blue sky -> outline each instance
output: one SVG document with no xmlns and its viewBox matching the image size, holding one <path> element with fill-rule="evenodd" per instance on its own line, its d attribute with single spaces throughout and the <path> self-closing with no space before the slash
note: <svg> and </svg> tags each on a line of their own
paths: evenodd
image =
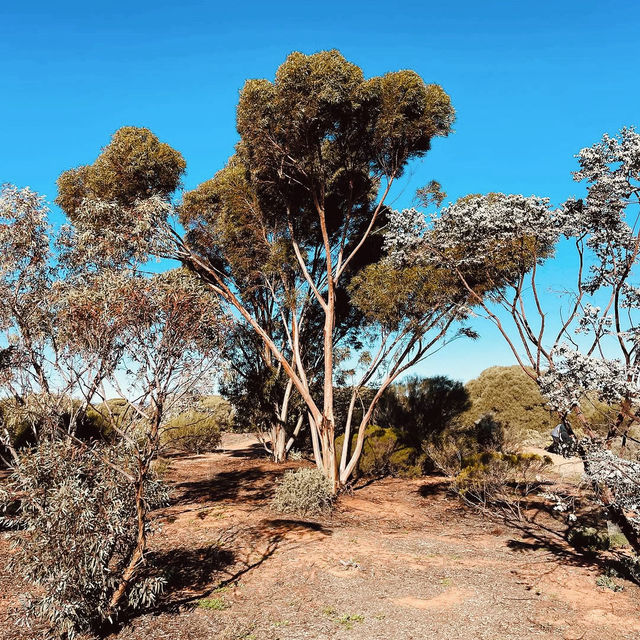
<svg viewBox="0 0 640 640">
<path fill-rule="evenodd" d="M 402 68 L 415 69 L 426 81 L 440 83 L 451 96 L 457 112 L 456 134 L 435 143 L 432 152 L 408 173 L 405 188 L 396 195 L 395 207 L 407 206 L 416 188 L 435 177 L 452 199 L 470 192 L 499 191 L 549 196 L 556 203 L 583 191 L 571 180 L 575 152 L 625 125 L 640 124 L 640 84 L 636 78 L 639 64 L 640 3 L 636 1 L 494 2 L 406 2 L 396 6 L 388 2 L 246 2 L 242 3 L 184 2 L 14 2 L 6 0 L 0 5 L 0 181 L 31 187 L 54 199 L 56 175 L 69 167 L 90 162 L 116 129 L 124 125 L 146 126 L 184 154 L 189 167 L 184 186 L 190 189 L 222 167 L 236 140 L 234 116 L 238 92 L 247 77 L 273 77 L 277 67 L 293 49 L 308 53 L 335 47 L 370 76 Z M 510 364 L 514 361 L 494 332 L 480 323 L 483 339 L 473 344 L 458 342 L 422 366 L 421 373 L 445 373 L 466 381 L 491 364 Z M 556 266 L 561 277 L 562 260 Z"/>
</svg>

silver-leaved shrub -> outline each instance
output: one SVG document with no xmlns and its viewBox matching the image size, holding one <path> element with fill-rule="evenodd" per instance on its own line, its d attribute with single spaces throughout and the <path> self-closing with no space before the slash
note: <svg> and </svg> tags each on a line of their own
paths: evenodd
<svg viewBox="0 0 640 640">
<path fill-rule="evenodd" d="M 115 609 L 109 602 L 123 580 L 123 572 L 134 552 L 137 542 L 136 490 L 131 480 L 134 460 L 124 444 L 80 446 L 68 440 L 45 439 L 37 447 L 24 452 L 0 495 L 0 524 L 13 530 L 10 535 L 13 552 L 8 567 L 30 587 L 24 595 L 25 609 L 19 623 L 26 624 L 35 619 L 47 623 L 63 637 L 72 638 L 79 633 L 95 630 L 121 613 L 123 608 L 136 609 L 152 605 L 165 586 L 162 577 L 149 577 L 140 571 L 126 586 L 126 596 Z M 143 486 L 144 498 L 149 509 L 166 504 L 168 497 L 166 487 L 150 473 Z"/>
</svg>

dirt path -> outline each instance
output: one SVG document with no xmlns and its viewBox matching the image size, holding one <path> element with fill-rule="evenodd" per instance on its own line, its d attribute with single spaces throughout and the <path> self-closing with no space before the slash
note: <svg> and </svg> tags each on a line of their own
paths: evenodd
<svg viewBox="0 0 640 640">
<path fill-rule="evenodd" d="M 578 484 L 581 480 L 584 473 L 584 466 L 582 460 L 577 456 L 566 458 L 560 455 L 551 453 L 545 449 L 538 447 L 524 447 L 524 453 L 533 453 L 543 457 L 549 457 L 552 461 L 553 465 L 550 470 L 551 474 L 561 481 L 566 481 Z"/>
<path fill-rule="evenodd" d="M 622 580 L 624 591 L 616 593 L 595 586 L 601 570 L 594 561 L 576 554 L 554 533 L 544 535 L 499 525 L 462 506 L 447 494 L 437 477 L 412 481 L 393 479 L 374 482 L 341 499 L 338 511 L 331 518 L 314 520 L 284 518 L 267 509 L 275 481 L 284 470 L 265 459 L 259 445 L 235 435 L 225 441 L 225 452 L 172 459 L 169 476 L 174 488 L 173 506 L 156 515 L 164 530 L 154 538 L 152 560 L 164 567 L 171 586 L 160 610 L 138 617 L 111 640 L 215 640 L 336 639 L 373 640 L 579 639 L 640 639 L 640 588 Z M 553 521 L 541 510 L 539 518 L 547 524 Z M 1 542 L 0 554 L 6 554 L 6 543 Z"/>
</svg>

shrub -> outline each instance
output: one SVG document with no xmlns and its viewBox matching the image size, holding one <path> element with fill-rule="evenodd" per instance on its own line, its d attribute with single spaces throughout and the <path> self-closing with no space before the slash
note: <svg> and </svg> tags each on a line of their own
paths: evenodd
<svg viewBox="0 0 640 640">
<path fill-rule="evenodd" d="M 472 432 L 476 442 L 481 451 L 502 451 L 505 443 L 505 430 L 503 424 L 495 418 L 494 414 L 491 413 L 482 415 L 480 419 L 475 422 Z"/>
<path fill-rule="evenodd" d="M 192 409 L 182 413 L 168 423 L 163 432 L 162 444 L 185 452 L 198 454 L 215 450 L 221 443 L 221 424 L 215 415 Z"/>
<path fill-rule="evenodd" d="M 423 461 L 419 453 L 415 448 L 404 446 L 398 431 L 392 428 L 384 428 L 376 426 L 369 426 L 366 430 L 362 453 L 357 466 L 356 475 L 368 477 L 381 477 L 387 475 L 393 475 L 407 477 L 413 477 L 421 474 Z M 344 434 L 336 439 L 336 453 L 338 465 L 340 463 L 344 439 Z M 354 450 L 357 440 L 357 434 L 352 435 L 350 451 Z"/>
<path fill-rule="evenodd" d="M 170 420 L 163 430 L 162 444 L 174 448 L 190 453 L 200 453 L 213 451 L 219 447 L 222 433 L 233 429 L 234 414 L 232 406 L 220 396 L 204 396 L 197 401 L 192 408 L 187 409 Z"/>
<path fill-rule="evenodd" d="M 607 530 L 599 530 L 593 527 L 582 526 L 571 529 L 567 534 L 567 540 L 574 548 L 591 552 L 604 551 L 628 546 L 628 542 L 624 535 L 620 533 L 611 533 Z"/>
<path fill-rule="evenodd" d="M 75 428 L 75 436 L 86 441 L 98 440 L 109 441 L 114 440 L 114 433 L 109 424 L 99 412 L 91 408 L 78 420 L 78 411 L 81 405 L 80 401 L 63 396 L 57 396 L 46 394 L 31 394 L 18 401 L 14 398 L 6 398 L 0 401 L 0 426 L 7 431 L 9 444 L 17 450 L 35 445 L 44 426 L 50 427 L 52 423 L 56 424 L 64 431 L 68 430 L 73 416 L 76 421 Z"/>
<path fill-rule="evenodd" d="M 124 431 L 128 431 L 131 424 L 138 419 L 138 414 L 134 406 L 126 400 L 122 398 L 113 398 L 88 409 L 87 414 L 87 418 L 94 424 L 101 434 L 101 439 L 112 441 L 116 440 L 118 436 L 112 425 L 114 423 L 116 427 Z"/>
<path fill-rule="evenodd" d="M 311 515 L 317 515 L 329 512 L 333 508 L 334 497 L 332 493 L 332 483 L 316 468 L 302 468 L 295 471 L 290 470 L 286 472 L 276 487 L 274 498 L 272 502 L 272 508 L 280 513 L 304 516 Z"/>
<path fill-rule="evenodd" d="M 423 443 L 423 450 L 429 462 L 435 470 L 440 472 L 449 478 L 458 474 L 462 467 L 462 459 L 465 454 L 464 446 L 455 438 L 451 437 L 442 437 Z"/>
<path fill-rule="evenodd" d="M 131 472 L 134 459 L 123 446 L 93 444 L 81 448 L 67 441 L 45 439 L 35 448 L 21 453 L 19 466 L 10 477 L 0 498 L 0 513 L 4 512 L 3 524 L 14 529 L 11 535 L 13 552 L 9 567 L 35 587 L 27 593 L 24 623 L 36 617 L 46 621 L 61 635 L 72 638 L 78 633 L 96 629 L 109 617 L 118 613 L 110 610 L 110 600 L 122 579 L 122 573 L 136 547 L 137 533 L 135 491 L 132 483 L 120 470 Z M 163 588 L 164 581 L 157 576 L 133 580 L 128 586 L 126 606 L 135 609 L 152 604 Z M 153 508 L 167 502 L 167 493 L 163 484 L 149 476 L 144 487 L 148 507 Z M 14 505 L 19 498 L 20 508 L 11 515 L 4 507 Z"/>
<path fill-rule="evenodd" d="M 459 414 L 470 408 L 469 393 L 461 382 L 455 381 L 445 376 L 438 376 L 427 378 L 413 376 L 407 378 L 404 382 L 393 385 L 387 389 L 376 406 L 375 414 L 377 423 L 396 430 L 405 444 L 419 448 L 424 440 L 446 430 Z"/>
<path fill-rule="evenodd" d="M 529 439 L 539 441 L 548 439 L 550 431 L 556 423 L 550 413 L 536 383 L 518 366 L 505 367 L 495 366 L 485 370 L 475 379 L 468 382 L 466 386 L 471 402 L 471 407 L 459 417 L 460 424 L 474 424 L 485 414 L 490 413 L 505 426 L 507 439 L 521 443 Z"/>
<path fill-rule="evenodd" d="M 462 427 L 458 425 L 453 425 L 446 432 L 424 442 L 422 447 L 427 459 L 435 469 L 449 476 L 456 476 L 463 467 L 463 461 L 476 454 L 487 452 L 502 452 L 505 447 L 505 430 L 501 422 L 495 419 L 494 414 L 484 414 L 470 427 Z"/>
<path fill-rule="evenodd" d="M 484 506 L 490 503 L 501 502 L 510 503 L 514 496 L 522 496 L 527 495 L 539 485 L 539 475 L 545 467 L 552 463 L 550 458 L 527 453 L 507 454 L 492 451 L 476 453 L 461 460 L 461 468 L 455 477 L 453 483 L 454 490 L 468 502 Z"/>
</svg>

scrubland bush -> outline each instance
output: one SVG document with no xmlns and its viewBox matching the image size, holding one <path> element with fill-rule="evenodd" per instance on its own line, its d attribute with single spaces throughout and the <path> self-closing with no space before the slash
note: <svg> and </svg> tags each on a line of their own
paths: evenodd
<svg viewBox="0 0 640 640">
<path fill-rule="evenodd" d="M 434 468 L 448 476 L 455 476 L 462 467 L 462 461 L 476 454 L 486 452 L 500 452 L 510 448 L 505 441 L 505 429 L 503 424 L 491 413 L 482 415 L 471 427 L 464 427 L 454 423 L 450 428 L 433 438 L 424 441 L 422 447 L 428 460 Z"/>
<path fill-rule="evenodd" d="M 628 542 L 624 535 L 618 532 L 611 533 L 606 529 L 597 529 L 594 527 L 581 526 L 570 529 L 567 534 L 567 540 L 574 548 L 585 551 L 593 552 L 610 550 L 628 546 Z"/>
<path fill-rule="evenodd" d="M 476 378 L 465 384 L 472 405 L 458 417 L 458 422 L 465 425 L 476 423 L 484 414 L 491 413 L 505 425 L 507 440 L 522 444 L 529 441 L 541 444 L 549 438 L 549 433 L 557 422 L 546 407 L 546 401 L 540 393 L 538 386 L 519 366 L 504 367 L 494 366 L 485 370 Z"/>
<path fill-rule="evenodd" d="M 82 403 L 78 400 L 50 394 L 30 394 L 19 400 L 12 398 L 6 398 L 0 401 L 0 429 L 8 434 L 8 443 L 17 450 L 37 443 L 39 433 L 45 424 L 50 427 L 54 422 L 63 431 L 68 431 L 73 423 L 74 436 L 86 441 L 113 441 L 115 433 L 102 412 L 105 403 L 87 411 L 80 411 Z M 116 406 L 114 413 L 120 409 Z"/>
<path fill-rule="evenodd" d="M 318 468 L 302 468 L 295 471 L 291 470 L 287 471 L 277 485 L 272 505 L 274 510 L 284 514 L 292 514 L 301 516 L 318 515 L 331 511 L 334 500 L 332 493 L 332 483 Z"/>
<path fill-rule="evenodd" d="M 221 439 L 221 430 L 219 422 L 209 414 L 194 410 L 189 410 L 180 414 L 169 423 L 163 433 L 163 444 L 186 452 L 198 454 L 215 450 L 219 446 Z"/>
<path fill-rule="evenodd" d="M 163 431 L 162 444 L 183 451 L 196 454 L 213 451 L 219 447 L 223 431 L 231 431 L 233 424 L 233 410 L 230 404 L 219 396 L 209 396 L 199 400 L 193 408 L 184 411 L 168 422 Z"/>
<path fill-rule="evenodd" d="M 23 624 L 35 618 L 45 621 L 61 636 L 72 638 L 79 633 L 96 629 L 108 619 L 116 617 L 123 607 L 134 609 L 151 605 L 164 587 L 162 578 L 139 575 L 126 583 L 126 596 L 117 607 L 111 607 L 111 599 L 123 582 L 123 573 L 138 543 L 138 518 L 134 483 L 130 482 L 135 460 L 122 445 L 91 444 L 85 447 L 75 445 L 68 441 L 45 439 L 37 447 L 23 452 L 17 466 L 0 494 L 0 510 L 3 525 L 11 528 L 12 553 L 9 568 L 35 587 L 27 593 Z M 163 484 L 150 474 L 143 485 L 144 496 L 149 510 L 167 502 L 167 491 Z"/>
<path fill-rule="evenodd" d="M 551 463 L 551 458 L 526 453 L 508 454 L 492 451 L 487 451 L 470 456 L 461 460 L 461 468 L 454 478 L 452 488 L 468 502 L 482 506 L 486 506 L 491 503 L 501 502 L 510 503 L 514 498 L 528 495 L 531 491 L 539 486 L 539 476 L 543 469 Z"/>
<path fill-rule="evenodd" d="M 491 414 L 485 414 L 479 418 L 471 428 L 452 430 L 437 439 L 425 443 L 424 451 L 434 467 L 451 478 L 451 489 L 467 502 L 481 506 L 496 502 L 510 503 L 528 494 L 539 485 L 540 474 L 551 462 L 550 457 L 510 451 L 505 451 L 505 427 Z"/>
<path fill-rule="evenodd" d="M 473 424 L 472 435 L 481 451 L 502 451 L 505 445 L 505 429 L 503 423 L 496 419 L 494 415 L 490 413 L 484 415 Z"/>
<path fill-rule="evenodd" d="M 130 424 L 138 418 L 138 414 L 134 406 L 124 398 L 113 398 L 88 408 L 87 413 L 87 417 L 99 428 L 102 439 L 110 441 L 118 438 L 117 432 L 114 426 L 118 429 L 128 432 Z"/>
<path fill-rule="evenodd" d="M 369 426 L 366 430 L 362 453 L 356 471 L 356 475 L 368 477 L 381 477 L 387 475 L 407 477 L 414 477 L 421 474 L 424 458 L 417 449 L 403 444 L 400 433 L 392 428 L 384 428 L 376 426 Z M 344 440 L 344 434 L 336 439 L 336 453 L 338 465 L 341 459 Z M 351 452 L 355 447 L 357 435 L 353 435 L 351 441 Z"/>
<path fill-rule="evenodd" d="M 392 385 L 387 389 L 381 398 L 375 411 L 375 417 L 377 424 L 394 429 L 406 445 L 419 448 L 424 441 L 446 430 L 461 413 L 470 408 L 469 394 L 462 383 L 443 376 L 424 378 L 414 376 L 407 378 L 404 382 Z"/>
</svg>

